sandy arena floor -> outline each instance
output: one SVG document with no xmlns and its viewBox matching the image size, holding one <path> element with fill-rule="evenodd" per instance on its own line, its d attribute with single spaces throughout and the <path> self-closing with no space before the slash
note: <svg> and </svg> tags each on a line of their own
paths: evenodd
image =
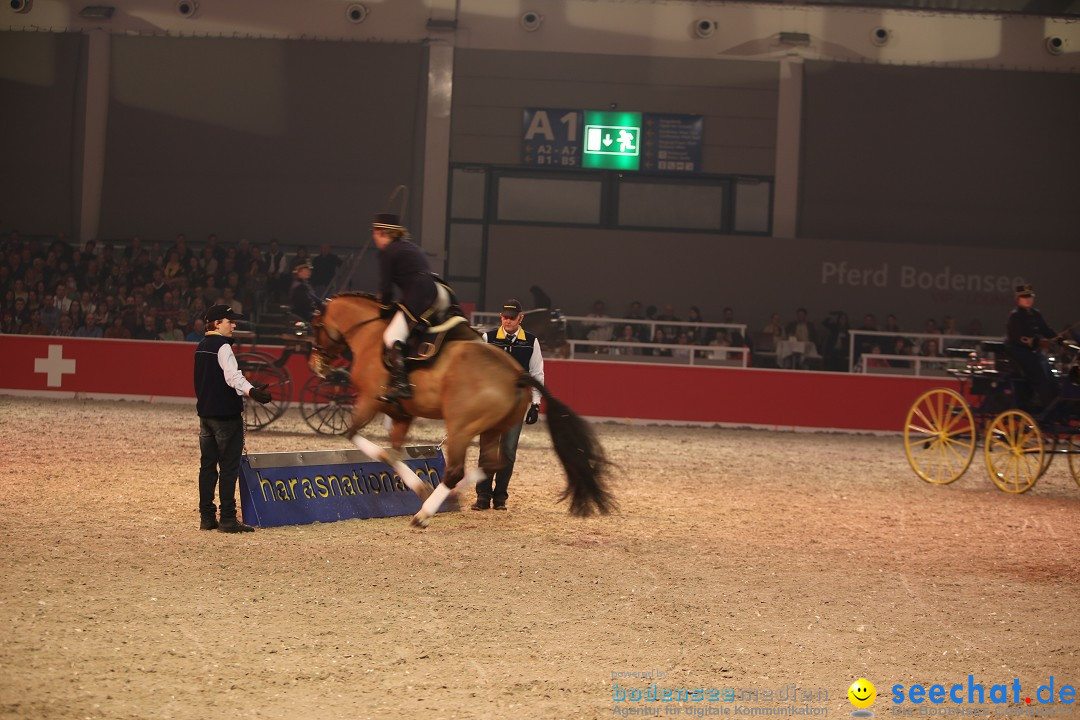
<svg viewBox="0 0 1080 720">
<path fill-rule="evenodd" d="M 197 423 L 192 406 L 0 397 L 2 556 L 0 560 L 0 718 L 603 718 L 630 708 L 691 717 L 691 710 L 797 707 L 848 718 L 847 686 L 862 675 L 878 686 L 877 717 L 893 716 L 892 685 L 967 683 L 969 674 L 986 687 L 1019 679 L 1027 697 L 1054 675 L 1056 686 L 1080 684 L 1080 491 L 1061 462 L 1027 496 L 1007 496 L 992 487 L 978 455 L 967 475 L 950 487 L 935 487 L 918 480 L 908 468 L 899 438 L 604 424 L 598 434 L 620 467 L 614 479 L 622 511 L 609 518 L 578 520 L 554 503 L 564 480 L 543 424 L 525 430 L 508 513 L 466 511 L 438 516 L 428 531 L 412 530 L 404 517 L 271 529 L 240 537 L 197 530 Z M 653 685 L 672 688 L 750 688 L 777 693 L 771 702 L 636 703 L 614 699 L 620 691 Z M 247 440 L 251 452 L 351 448 L 344 439 L 316 436 L 293 414 Z M 776 702 L 782 689 L 794 684 L 828 700 Z M 416 442 L 441 440 L 441 426 L 427 423 L 413 435 Z"/>
</svg>

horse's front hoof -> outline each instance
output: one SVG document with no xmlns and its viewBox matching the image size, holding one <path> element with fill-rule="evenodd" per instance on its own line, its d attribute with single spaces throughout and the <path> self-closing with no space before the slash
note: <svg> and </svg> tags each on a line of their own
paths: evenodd
<svg viewBox="0 0 1080 720">
<path fill-rule="evenodd" d="M 411 526 L 422 529 L 427 528 L 430 523 L 430 517 L 422 514 L 423 513 L 418 513 L 412 517 L 410 522 Z"/>
</svg>

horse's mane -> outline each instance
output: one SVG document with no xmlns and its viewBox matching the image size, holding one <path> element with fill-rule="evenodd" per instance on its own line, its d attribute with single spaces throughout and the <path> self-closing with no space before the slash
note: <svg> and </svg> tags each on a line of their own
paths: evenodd
<svg viewBox="0 0 1080 720">
<path fill-rule="evenodd" d="M 359 298 L 372 301 L 381 305 L 381 301 L 379 295 L 364 291 L 344 291 L 338 293 L 331 299 L 346 298 Z"/>
</svg>

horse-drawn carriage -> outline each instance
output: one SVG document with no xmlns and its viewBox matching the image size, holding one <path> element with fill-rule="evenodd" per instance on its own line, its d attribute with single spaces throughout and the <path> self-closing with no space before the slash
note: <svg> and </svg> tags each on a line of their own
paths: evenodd
<svg viewBox="0 0 1080 720">
<path fill-rule="evenodd" d="M 1011 493 L 1025 493 L 1047 471 L 1055 455 L 1066 455 L 1073 478 L 1080 484 L 1080 347 L 1064 342 L 1050 360 L 1058 390 L 1054 399 L 1044 403 L 1008 355 L 1004 343 L 984 343 L 982 347 L 974 349 L 950 349 L 948 355 L 961 358 L 961 364 L 948 370 L 962 384 L 959 391 L 948 388 L 934 388 L 920 395 L 908 412 L 904 428 L 904 442 L 908 460 L 917 475 L 925 481 L 936 484 L 948 484 L 959 478 L 969 467 L 980 444 L 990 478 L 999 489 Z"/>
<path fill-rule="evenodd" d="M 292 376 L 287 366 L 291 357 L 298 354 L 307 359 L 311 351 L 311 340 L 308 325 L 286 315 L 266 317 L 250 331 L 239 331 L 234 334 L 240 342 L 236 355 L 238 365 L 250 382 L 257 385 L 265 384 L 272 397 L 270 403 L 262 404 L 251 402 L 245 403 L 244 421 L 246 430 L 260 430 L 281 417 L 291 405 L 293 393 Z M 299 391 L 300 414 L 309 427 L 319 434 L 334 435 L 342 434 L 348 426 L 356 394 L 351 385 L 346 362 L 339 362 L 323 378 L 313 374 Z M 269 351 L 270 346 L 281 347 L 280 353 L 275 354 Z"/>
</svg>

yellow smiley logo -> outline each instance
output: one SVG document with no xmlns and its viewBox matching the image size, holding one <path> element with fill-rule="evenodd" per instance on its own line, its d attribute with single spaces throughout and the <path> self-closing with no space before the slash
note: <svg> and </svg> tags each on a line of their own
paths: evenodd
<svg viewBox="0 0 1080 720">
<path fill-rule="evenodd" d="M 873 684 L 864 678 L 860 678 L 849 687 L 848 694 L 849 700 L 856 708 L 866 708 L 872 705 L 876 698 L 876 690 Z"/>
</svg>

